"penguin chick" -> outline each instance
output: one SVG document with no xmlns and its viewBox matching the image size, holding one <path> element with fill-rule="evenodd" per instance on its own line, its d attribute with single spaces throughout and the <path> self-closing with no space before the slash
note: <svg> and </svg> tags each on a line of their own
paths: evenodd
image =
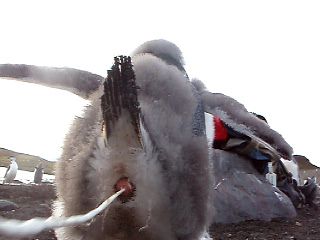
<svg viewBox="0 0 320 240">
<path fill-rule="evenodd" d="M 94 208 L 113 193 L 115 183 L 124 177 L 128 178 L 135 187 L 135 193 L 133 198 L 126 202 L 117 201 L 111 205 L 107 213 L 99 216 L 87 226 L 62 228 L 56 231 L 58 240 L 88 239 L 92 240 L 107 239 L 193 240 L 202 238 L 209 224 L 208 209 L 209 187 L 210 179 L 207 147 L 205 134 L 196 134 L 193 130 L 200 118 L 195 117 L 199 104 L 193 88 L 181 69 L 182 61 L 181 51 L 173 44 L 164 40 L 154 40 L 139 47 L 132 58 L 137 85 L 139 86 L 138 97 L 141 112 L 138 124 L 141 132 L 141 143 L 133 125 L 132 117 L 126 109 L 121 109 L 121 113 L 108 131 L 107 136 L 102 129 L 108 129 L 105 125 L 101 108 L 101 96 L 104 90 L 102 86 L 92 96 L 92 104 L 87 108 L 83 118 L 76 119 L 65 141 L 62 157 L 57 165 L 56 178 L 58 200 L 56 206 L 55 215 L 70 216 L 76 214 L 82 214 Z"/>
</svg>

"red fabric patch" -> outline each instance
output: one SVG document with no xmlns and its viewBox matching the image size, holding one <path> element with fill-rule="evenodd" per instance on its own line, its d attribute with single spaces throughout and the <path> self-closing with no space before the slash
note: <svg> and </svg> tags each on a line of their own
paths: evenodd
<svg viewBox="0 0 320 240">
<path fill-rule="evenodd" d="M 223 121 L 218 117 L 214 117 L 213 120 L 214 128 L 215 130 L 214 141 L 224 141 L 228 140 L 228 134 L 227 130 L 224 125 Z"/>
</svg>

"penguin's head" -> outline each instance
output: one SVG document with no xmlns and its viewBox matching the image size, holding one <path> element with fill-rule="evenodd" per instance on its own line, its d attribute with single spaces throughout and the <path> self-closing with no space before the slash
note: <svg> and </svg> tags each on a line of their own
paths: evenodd
<svg viewBox="0 0 320 240">
<path fill-rule="evenodd" d="M 41 162 L 34 168 L 41 170 L 43 169 L 42 163 Z"/>
<path fill-rule="evenodd" d="M 169 41 L 162 39 L 156 39 L 158 40 L 154 40 L 148 41 L 139 46 L 133 53 L 132 55 L 134 56 L 140 54 L 147 54 L 145 53 L 151 54 L 159 58 L 168 64 L 176 66 L 181 71 L 185 72 L 184 66 L 184 62 L 181 50 L 173 43 Z"/>
<path fill-rule="evenodd" d="M 16 158 L 12 156 L 10 156 L 9 159 L 11 162 L 15 162 L 16 160 Z"/>
</svg>

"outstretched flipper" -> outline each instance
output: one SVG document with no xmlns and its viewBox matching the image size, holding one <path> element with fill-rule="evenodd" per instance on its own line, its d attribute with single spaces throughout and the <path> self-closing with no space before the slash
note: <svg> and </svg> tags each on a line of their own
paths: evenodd
<svg viewBox="0 0 320 240">
<path fill-rule="evenodd" d="M 54 88 L 56 88 L 68 91 L 80 96 L 86 99 L 94 92 L 99 88 L 103 81 L 103 77 L 86 71 L 70 68 L 62 68 L 46 67 L 29 65 L 21 64 L 0 64 L 0 78 L 7 78 L 30 83 L 34 83 Z"/>
</svg>

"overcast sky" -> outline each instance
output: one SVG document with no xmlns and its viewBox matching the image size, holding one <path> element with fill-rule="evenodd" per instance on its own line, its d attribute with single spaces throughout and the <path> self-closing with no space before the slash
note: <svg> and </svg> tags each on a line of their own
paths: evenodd
<svg viewBox="0 0 320 240">
<path fill-rule="evenodd" d="M 280 132 L 293 147 L 295 154 L 305 155 L 313 162 L 320 165 L 320 159 L 317 153 L 320 117 L 318 105 L 320 101 L 319 88 L 316 84 L 320 77 L 320 1 L 199 1 L 150 1 L 19 1 L 0 1 L 0 63 L 19 63 L 49 66 L 78 68 L 105 76 L 114 56 L 121 54 L 129 54 L 139 45 L 145 41 L 161 38 L 174 42 L 183 52 L 189 76 L 198 78 L 204 82 L 210 91 L 223 93 L 236 99 L 245 105 L 249 111 L 260 113 L 266 117 L 272 128 Z M 0 147 L 37 155 L 53 161 L 59 157 L 64 137 L 75 115 L 80 115 L 82 107 L 88 103 L 78 97 L 63 91 L 1 79 L 0 84 Z"/>
</svg>

